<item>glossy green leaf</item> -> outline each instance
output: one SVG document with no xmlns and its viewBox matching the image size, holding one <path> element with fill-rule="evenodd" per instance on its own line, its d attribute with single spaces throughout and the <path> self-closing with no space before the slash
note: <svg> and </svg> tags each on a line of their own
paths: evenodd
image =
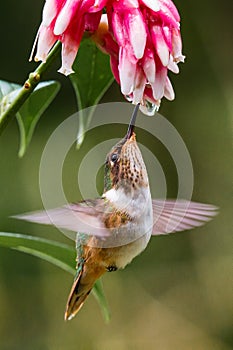
<svg viewBox="0 0 233 350">
<path fill-rule="evenodd" d="M 17 96 L 18 91 L 20 90 L 21 86 L 18 84 L 13 83 L 2 80 L 0 80 L 0 118 L 1 120 L 1 115 L 5 112 L 13 100 L 15 96 Z"/>
<path fill-rule="evenodd" d="M 98 104 L 103 95 L 112 83 L 114 79 L 110 67 L 109 56 L 103 53 L 98 49 L 93 41 L 87 39 L 82 42 L 77 56 L 73 66 L 75 73 L 70 75 L 70 78 L 75 91 L 78 105 L 80 118 L 79 123 L 79 128 L 77 142 L 78 148 L 83 143 L 85 132 L 90 122 L 95 109 L 95 105 Z M 89 107 L 88 111 L 84 111 L 82 110 Z"/>
<path fill-rule="evenodd" d="M 4 111 L 4 104 L 2 104 L 2 102 L 5 96 L 9 95 L 11 92 L 16 90 L 22 87 L 18 84 L 13 83 L 2 80 L 0 80 L 0 97 L 1 109 L 2 107 Z M 2 109 L 1 112 L 2 114 Z"/>
<path fill-rule="evenodd" d="M 39 119 L 43 113 L 47 108 L 50 104 L 58 92 L 60 87 L 60 83 L 53 81 L 46 81 L 48 82 L 43 82 L 38 85 L 30 96 L 19 110 L 16 115 L 18 121 L 20 132 L 20 141 L 19 156 L 22 157 L 25 153 L 26 149 L 29 144 L 33 134 L 34 130 Z M 21 89 L 20 85 L 0 80 L 0 115 L 2 115 L 13 101 Z"/>
<path fill-rule="evenodd" d="M 19 126 L 20 132 L 20 144 L 19 155 L 21 158 L 24 154 L 31 140 L 34 130 L 39 119 L 44 112 L 53 100 L 57 94 L 60 88 L 60 83 L 55 81 L 46 81 L 48 82 L 43 82 L 38 85 L 30 96 L 20 109 L 17 114 L 17 118 Z"/>
<path fill-rule="evenodd" d="M 36 256 L 49 262 L 74 275 L 75 273 L 76 253 L 74 248 L 68 245 L 38 237 L 33 236 L 13 233 L 0 232 L 0 246 L 6 247 Z M 99 303 L 104 317 L 106 321 L 109 321 L 110 317 L 109 311 L 103 289 L 101 280 L 98 280 L 95 285 L 93 289 L 93 294 Z"/>
<path fill-rule="evenodd" d="M 75 273 L 75 259 L 76 255 L 75 250 L 73 247 L 53 241 L 33 236 L 14 233 L 10 233 L 0 232 L 0 246 L 3 246 L 27 253 L 41 258 L 73 274 Z"/>
<path fill-rule="evenodd" d="M 101 278 L 98 280 L 97 280 L 92 291 L 92 292 L 99 303 L 101 307 L 102 313 L 106 322 L 109 322 L 111 317 L 108 304 L 105 295 Z"/>
</svg>

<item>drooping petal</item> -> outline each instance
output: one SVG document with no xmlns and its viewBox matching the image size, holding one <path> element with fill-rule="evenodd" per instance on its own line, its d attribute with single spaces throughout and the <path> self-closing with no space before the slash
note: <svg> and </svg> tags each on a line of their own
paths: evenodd
<svg viewBox="0 0 233 350">
<path fill-rule="evenodd" d="M 166 26 L 163 26 L 162 28 L 162 32 L 167 45 L 170 52 L 172 52 L 172 35 L 170 27 Z"/>
<path fill-rule="evenodd" d="M 39 34 L 37 47 L 37 51 L 35 57 L 35 61 L 40 61 L 45 62 L 47 58 L 48 53 L 54 44 L 56 42 L 57 38 L 53 33 L 53 31 L 48 27 L 42 25 L 39 30 Z"/>
<path fill-rule="evenodd" d="M 80 0 L 67 0 L 64 6 L 61 10 L 56 20 L 55 26 L 54 29 L 54 34 L 56 35 L 60 35 L 64 33 L 71 21 L 72 17 L 74 17 L 74 15 L 78 10 L 79 5 L 80 7 Z"/>
<path fill-rule="evenodd" d="M 172 35 L 172 53 L 174 58 L 176 62 L 184 62 L 185 57 L 186 56 L 182 55 L 182 43 L 180 33 L 178 30 L 174 29 L 173 28 Z"/>
<path fill-rule="evenodd" d="M 60 7 L 62 6 L 63 1 L 59 1 L 61 2 L 59 4 L 58 1 L 54 0 L 46 0 L 43 10 L 42 17 L 42 24 L 45 26 L 49 26 L 54 18 L 56 17 Z"/>
<path fill-rule="evenodd" d="M 153 95 L 153 91 L 151 87 L 152 86 L 148 86 L 148 84 L 145 88 L 144 98 L 152 103 L 158 103 L 158 100 L 155 100 L 154 96 Z"/>
<path fill-rule="evenodd" d="M 117 41 L 119 46 L 125 46 L 126 42 L 126 30 L 125 30 L 122 16 L 117 12 L 113 12 L 112 15 L 112 25 L 114 37 L 115 37 Z"/>
<path fill-rule="evenodd" d="M 174 90 L 171 83 L 169 78 L 167 76 L 166 78 L 165 88 L 164 91 L 164 95 L 167 99 L 171 101 L 174 100 L 175 96 Z"/>
<path fill-rule="evenodd" d="M 123 2 L 122 0 L 122 4 L 126 7 L 125 8 L 131 9 L 129 8 L 138 8 L 139 6 L 139 1 L 137 0 L 125 0 Z"/>
<path fill-rule="evenodd" d="M 153 25 L 151 28 L 151 31 L 152 39 L 156 49 L 156 51 L 164 67 L 165 67 L 168 65 L 169 61 L 169 50 L 164 38 L 161 27 L 157 25 Z"/>
<path fill-rule="evenodd" d="M 94 0 L 83 0 L 79 1 L 80 3 L 80 5 L 78 9 L 78 14 L 80 18 L 84 13 L 88 13 L 89 12 L 92 7 L 93 9 Z M 90 11 L 93 12 L 99 12 L 97 11 Z"/>
<path fill-rule="evenodd" d="M 159 12 L 160 8 L 159 0 L 141 0 L 142 3 L 153 11 L 157 12 L 158 10 Z"/>
<path fill-rule="evenodd" d="M 63 43 L 62 50 L 62 65 L 58 72 L 67 76 L 73 73 L 74 73 L 72 66 L 77 53 L 77 51 L 76 49 L 64 44 Z"/>
<path fill-rule="evenodd" d="M 126 95 L 130 95 L 133 91 L 136 71 L 136 64 L 132 63 L 129 58 L 127 47 L 120 47 L 119 54 L 119 74 L 121 86 L 121 90 L 122 94 Z"/>
<path fill-rule="evenodd" d="M 160 0 L 161 8 L 161 10 L 165 12 L 169 12 L 174 18 L 178 23 L 180 21 L 180 17 L 177 9 L 173 2 L 170 0 Z"/>
<path fill-rule="evenodd" d="M 174 60 L 173 56 L 171 55 L 170 54 L 169 63 L 167 67 L 169 70 L 176 74 L 180 73 L 179 72 L 179 68 L 177 64 Z"/>
<path fill-rule="evenodd" d="M 141 103 L 143 99 L 143 96 L 146 83 L 146 79 L 145 75 L 140 67 L 137 67 L 136 71 L 135 84 L 135 85 L 133 93 L 133 98 L 132 103 L 135 104 Z"/>
<path fill-rule="evenodd" d="M 156 69 L 154 55 L 151 49 L 147 48 L 146 47 L 144 56 L 142 60 L 142 66 L 147 79 L 149 83 L 153 83 L 155 80 Z"/>
<path fill-rule="evenodd" d="M 161 23 L 165 26 L 170 26 L 179 30 L 180 26 L 180 24 L 176 19 L 172 13 L 165 7 L 159 11 L 160 23 Z"/>
<path fill-rule="evenodd" d="M 75 59 L 81 40 L 82 35 L 84 28 L 84 24 L 85 26 L 84 20 L 82 20 L 76 25 L 77 29 L 76 35 L 71 35 L 74 33 L 73 31 L 64 33 L 61 40 L 62 42 L 62 65 L 60 69 L 57 71 L 67 76 L 72 73 L 74 72 L 72 68 L 73 63 Z M 72 24 L 75 25 L 75 23 Z"/>
<path fill-rule="evenodd" d="M 110 63 L 111 69 L 116 81 L 117 81 L 118 84 L 120 84 L 120 79 L 118 66 L 119 62 L 118 61 L 118 57 L 117 57 L 113 55 L 111 55 L 110 59 Z"/>
<path fill-rule="evenodd" d="M 146 44 L 147 36 L 145 24 L 144 20 L 140 11 L 136 9 L 134 11 L 130 11 L 127 15 L 125 21 L 126 26 L 128 33 L 130 42 L 133 48 L 134 53 L 136 58 L 140 60 L 143 56 Z"/>
<path fill-rule="evenodd" d="M 152 84 L 151 85 L 153 92 L 153 97 L 156 99 L 154 100 L 159 100 L 163 97 L 167 74 L 167 68 L 165 67 L 160 67 L 158 70 L 157 68 L 155 82 Z"/>
</svg>

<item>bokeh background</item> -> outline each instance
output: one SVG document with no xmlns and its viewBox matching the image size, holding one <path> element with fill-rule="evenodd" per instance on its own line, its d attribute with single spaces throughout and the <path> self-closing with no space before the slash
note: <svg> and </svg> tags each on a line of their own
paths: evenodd
<svg viewBox="0 0 233 350">
<path fill-rule="evenodd" d="M 193 198 L 198 201 L 213 203 L 221 208 L 220 214 L 209 224 L 201 228 L 171 236 L 154 238 L 145 252 L 123 271 L 106 275 L 103 280 L 112 315 L 111 323 L 105 324 L 95 299 L 91 295 L 78 316 L 71 322 L 65 323 L 62 316 L 72 280 L 72 276 L 37 258 L 6 249 L 0 248 L 0 350 L 7 350 L 76 350 L 134 349 L 184 350 L 227 350 L 233 348 L 232 313 L 232 242 L 232 109 L 232 4 L 230 0 L 222 2 L 211 0 L 190 2 L 177 0 L 176 4 L 181 14 L 184 52 L 187 57 L 185 64 L 180 65 L 181 74 L 171 77 L 176 91 L 176 100 L 172 102 L 163 101 L 160 111 L 177 129 L 188 147 L 193 163 L 195 179 Z M 56 72 L 58 63 L 46 78 L 60 80 L 63 85 L 58 97 L 41 119 L 26 155 L 21 160 L 17 156 L 19 142 L 18 127 L 15 121 L 10 124 L 0 139 L 0 231 L 27 233 L 73 244 L 55 229 L 16 221 L 8 218 L 14 214 L 42 208 L 38 180 L 38 171 L 42 152 L 48 138 L 61 121 L 76 111 L 76 103 L 69 80 Z M 22 0 L 18 2 L 6 1 L 2 3 L 0 14 L 1 38 L 1 59 L 0 78 L 22 84 L 29 73 L 36 65 L 27 61 L 40 20 L 43 1 L 33 2 Z M 74 200 L 81 200 L 73 178 L 80 159 L 95 143 L 96 138 L 93 134 L 86 137 L 84 146 L 70 156 L 64 181 L 68 185 L 67 196 Z M 162 165 L 167 177 L 169 196 L 176 196 L 177 179 L 174 165 L 160 143 L 153 150 Z M 117 85 L 113 85 L 103 98 L 103 102 L 123 101 Z M 98 185 L 101 191 L 101 176 L 97 176 Z M 119 137 L 110 129 L 111 137 Z M 143 135 L 138 136 L 143 144 Z"/>
</svg>

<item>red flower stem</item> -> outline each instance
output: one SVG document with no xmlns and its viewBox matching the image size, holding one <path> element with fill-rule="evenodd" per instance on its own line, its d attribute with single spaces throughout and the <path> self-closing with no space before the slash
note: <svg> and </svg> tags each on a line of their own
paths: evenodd
<svg viewBox="0 0 233 350">
<path fill-rule="evenodd" d="M 29 97 L 41 80 L 43 74 L 48 71 L 51 66 L 56 58 L 59 52 L 61 47 L 61 43 L 57 42 L 52 49 L 49 54 L 47 58 L 46 62 L 41 63 L 35 71 L 30 73 L 28 79 L 26 80 L 18 94 L 7 109 L 0 115 L 0 134 L 2 133 L 9 123 L 14 117 L 18 111 Z"/>
</svg>

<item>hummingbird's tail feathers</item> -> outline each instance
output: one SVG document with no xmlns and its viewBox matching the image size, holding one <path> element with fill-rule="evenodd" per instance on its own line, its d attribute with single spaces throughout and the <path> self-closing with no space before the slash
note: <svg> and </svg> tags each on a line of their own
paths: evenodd
<svg viewBox="0 0 233 350">
<path fill-rule="evenodd" d="M 79 275 L 75 281 L 74 282 L 68 299 L 66 307 L 65 316 L 64 315 L 65 320 L 71 320 L 78 312 L 81 308 L 86 299 L 90 293 L 92 288 L 94 284 L 88 285 L 82 285 L 81 282 L 82 274 L 82 270 Z"/>
<path fill-rule="evenodd" d="M 106 270 L 103 264 L 99 264 L 98 261 L 97 254 L 102 251 L 98 249 L 89 248 L 87 245 L 84 249 L 84 255 L 83 253 L 85 263 L 83 265 L 79 265 L 80 271 L 78 275 L 75 279 L 70 292 L 67 303 L 66 307 L 65 316 L 65 320 L 71 320 L 78 312 L 81 308 L 86 299 L 90 293 L 97 279 L 99 279 L 106 271 Z"/>
<path fill-rule="evenodd" d="M 191 229 L 195 227 L 201 226 L 212 219 L 216 215 L 218 214 L 218 208 L 213 205 L 194 202 L 189 201 L 185 200 L 152 200 L 153 214 L 153 230 L 152 235 L 159 235 Z"/>
</svg>

